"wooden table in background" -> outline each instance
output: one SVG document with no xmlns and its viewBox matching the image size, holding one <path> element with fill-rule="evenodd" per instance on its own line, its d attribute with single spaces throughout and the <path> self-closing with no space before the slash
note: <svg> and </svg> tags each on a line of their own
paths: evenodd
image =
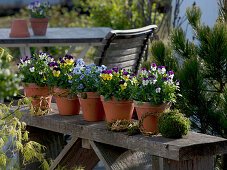
<svg viewBox="0 0 227 170">
<path fill-rule="evenodd" d="M 20 49 L 21 55 L 22 57 L 27 56 L 31 56 L 30 49 L 30 47 L 43 47 L 64 46 L 69 46 L 71 47 L 67 53 L 67 54 L 71 54 L 77 45 L 78 46 L 84 46 L 83 50 L 78 57 L 79 58 L 83 58 L 91 46 L 98 46 L 102 43 L 101 42 L 106 35 L 111 29 L 107 27 L 99 27 L 87 28 L 78 27 L 74 28 L 48 28 L 45 36 L 34 36 L 31 30 L 30 31 L 29 29 L 31 37 L 19 38 L 13 38 L 9 37 L 9 36 L 11 29 L 4 28 L 0 29 L 0 47 L 19 47 Z"/>
</svg>

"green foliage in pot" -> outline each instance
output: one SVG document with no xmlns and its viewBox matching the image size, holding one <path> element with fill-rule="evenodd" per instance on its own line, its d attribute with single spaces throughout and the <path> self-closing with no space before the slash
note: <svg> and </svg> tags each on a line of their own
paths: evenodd
<svg viewBox="0 0 227 170">
<path fill-rule="evenodd" d="M 31 2 L 30 3 L 28 6 L 28 8 L 30 12 L 31 18 L 47 18 L 48 16 L 48 10 L 50 7 L 50 3 L 48 2 L 43 2 L 43 3 L 38 0 L 37 1 Z"/>
<path fill-rule="evenodd" d="M 187 135 L 190 128 L 190 120 L 187 118 L 181 113 L 177 110 L 174 110 L 170 111 L 164 112 L 159 116 L 158 125 L 158 130 L 162 135 L 163 137 L 172 138 L 180 138 L 185 135 Z"/>
</svg>

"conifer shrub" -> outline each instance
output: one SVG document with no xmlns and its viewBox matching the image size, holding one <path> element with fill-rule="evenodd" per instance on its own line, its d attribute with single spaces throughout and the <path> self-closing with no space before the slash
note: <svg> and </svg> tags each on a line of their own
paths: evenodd
<svg viewBox="0 0 227 170">
<path fill-rule="evenodd" d="M 187 135 L 190 128 L 190 120 L 187 118 L 181 113 L 177 110 L 173 110 L 171 111 L 163 112 L 159 117 L 158 129 L 160 133 L 161 133 L 163 137 L 172 138 L 180 138 L 185 135 Z"/>
</svg>

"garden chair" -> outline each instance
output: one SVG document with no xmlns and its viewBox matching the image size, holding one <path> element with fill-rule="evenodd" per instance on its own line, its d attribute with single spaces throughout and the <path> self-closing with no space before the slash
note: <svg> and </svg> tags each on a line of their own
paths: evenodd
<svg viewBox="0 0 227 170">
<path fill-rule="evenodd" d="M 150 25 L 148 26 L 136 29 L 126 30 L 113 30 L 109 32 L 103 40 L 102 43 L 101 47 L 99 48 L 98 55 L 99 57 L 95 59 L 95 64 L 100 66 L 101 65 L 106 65 L 108 69 L 115 67 L 121 67 L 126 69 L 130 69 L 136 73 L 136 75 L 139 69 L 140 65 L 140 64 L 143 58 L 144 52 L 146 51 L 148 43 L 150 38 L 152 38 L 154 30 L 158 27 L 155 25 Z"/>
</svg>

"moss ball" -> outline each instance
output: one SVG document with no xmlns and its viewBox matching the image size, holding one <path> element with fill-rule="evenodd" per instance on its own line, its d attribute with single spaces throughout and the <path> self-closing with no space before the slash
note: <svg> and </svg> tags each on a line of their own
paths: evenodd
<svg viewBox="0 0 227 170">
<path fill-rule="evenodd" d="M 169 111 L 162 113 L 159 117 L 158 130 L 162 135 L 163 137 L 172 138 L 180 138 L 185 135 L 187 135 L 190 128 L 190 120 L 187 118 L 181 113 L 177 110 L 171 110 L 173 111 Z"/>
</svg>

